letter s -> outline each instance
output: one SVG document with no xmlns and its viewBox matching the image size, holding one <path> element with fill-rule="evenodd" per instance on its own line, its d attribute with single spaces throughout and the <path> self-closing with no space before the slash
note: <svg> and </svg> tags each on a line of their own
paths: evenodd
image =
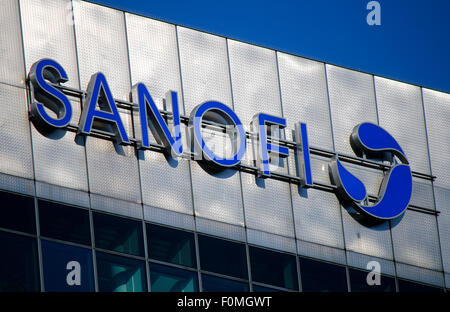
<svg viewBox="0 0 450 312">
<path fill-rule="evenodd" d="M 49 83 L 56 84 L 68 81 L 68 77 L 65 71 L 61 65 L 52 59 L 41 59 L 32 65 L 29 75 L 33 97 L 30 111 L 32 120 L 35 126 L 44 133 L 49 133 L 56 128 L 61 128 L 68 125 L 72 116 L 72 108 L 69 99 L 59 90 Z M 57 118 L 50 117 L 45 109 L 46 107 L 55 113 Z"/>
</svg>

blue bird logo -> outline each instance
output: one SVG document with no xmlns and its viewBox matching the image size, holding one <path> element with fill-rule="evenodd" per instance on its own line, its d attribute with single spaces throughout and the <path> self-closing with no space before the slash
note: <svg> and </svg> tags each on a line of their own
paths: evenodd
<svg viewBox="0 0 450 312">
<path fill-rule="evenodd" d="M 386 220 L 397 218 L 404 213 L 411 199 L 412 191 L 412 175 L 409 163 L 402 149 L 395 139 L 385 130 L 377 125 L 366 122 L 355 126 L 350 137 L 350 143 L 353 150 L 357 156 L 367 155 L 367 157 L 379 160 L 391 160 L 391 166 L 384 177 L 379 190 L 377 201 L 372 205 L 366 205 L 367 193 L 364 184 L 344 167 L 336 156 L 329 165 L 330 178 L 337 188 L 337 195 L 343 203 L 348 204 L 364 215 L 370 216 L 377 219 Z"/>
</svg>

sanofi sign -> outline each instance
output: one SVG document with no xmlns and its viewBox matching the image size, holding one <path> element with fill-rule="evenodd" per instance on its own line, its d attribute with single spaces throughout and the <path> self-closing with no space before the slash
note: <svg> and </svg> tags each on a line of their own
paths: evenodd
<svg viewBox="0 0 450 312">
<path fill-rule="evenodd" d="M 147 149 L 151 147 L 149 130 L 165 152 L 174 157 L 193 152 L 197 159 L 201 160 L 218 169 L 238 166 L 246 153 L 247 145 L 247 134 L 240 119 L 230 107 L 218 101 L 207 101 L 196 106 L 190 114 L 188 123 L 190 151 L 185 151 L 182 142 L 182 129 L 177 93 L 173 91 L 166 92 L 165 105 L 171 108 L 170 116 L 164 117 L 159 110 L 148 89 L 142 82 L 132 86 L 131 99 L 135 106 L 133 110 L 136 142 L 138 149 Z M 399 217 L 404 213 L 410 201 L 412 192 L 412 175 L 407 158 L 399 144 L 387 131 L 372 123 L 362 123 L 355 126 L 350 136 L 350 144 L 358 158 L 363 155 L 381 161 L 388 160 L 390 164 L 381 184 L 377 200 L 372 205 L 368 205 L 368 195 L 364 184 L 344 167 L 338 157 L 334 156 L 329 165 L 330 180 L 336 187 L 336 193 L 342 204 L 351 206 L 363 215 L 376 220 L 387 220 Z M 67 73 L 59 63 L 50 59 L 41 59 L 32 65 L 29 74 L 29 79 L 32 96 L 30 111 L 30 118 L 37 129 L 44 134 L 69 126 L 73 113 L 69 99 L 61 89 L 61 84 L 68 81 Z M 100 72 L 92 75 L 87 88 L 77 131 L 81 135 L 89 135 L 93 132 L 100 131 L 112 137 L 117 144 L 130 144 L 131 139 L 124 126 L 117 106 L 105 76 Z M 259 178 L 271 177 L 271 159 L 289 156 L 289 149 L 276 140 L 277 133 L 286 126 L 286 119 L 262 113 L 258 113 L 253 118 L 250 125 L 253 133 L 252 140 L 255 147 L 255 159 Z M 297 162 L 297 175 L 300 179 L 300 186 L 307 188 L 313 186 L 307 130 L 305 123 L 296 123 L 295 128 L 295 146 Z M 221 155 L 208 145 L 202 129 L 207 121 L 214 121 L 232 142 L 230 149 L 225 155 Z"/>
</svg>

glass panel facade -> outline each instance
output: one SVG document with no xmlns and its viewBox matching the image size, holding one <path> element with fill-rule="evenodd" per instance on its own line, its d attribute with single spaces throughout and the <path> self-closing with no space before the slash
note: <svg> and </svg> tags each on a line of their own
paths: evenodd
<svg viewBox="0 0 450 312">
<path fill-rule="evenodd" d="M 298 289 L 296 261 L 295 256 L 276 252 L 251 246 L 249 247 L 252 276 L 253 281 L 259 282 L 285 288 L 296 290 Z"/>
<path fill-rule="evenodd" d="M 90 292 L 94 291 L 94 284 L 92 258 L 92 253 L 90 249 L 78 247 L 42 240 L 41 244 L 43 257 L 44 283 L 46 291 L 58 292 L 63 291 L 71 291 Z"/>
<path fill-rule="evenodd" d="M 142 223 L 138 221 L 133 220 L 100 213 L 94 213 L 93 216 L 95 236 L 95 244 L 96 248 L 100 248 L 139 256 L 144 256 L 143 237 Z"/>
<path fill-rule="evenodd" d="M 46 237 L 87 245 L 91 245 L 90 231 L 89 214 L 87 210 L 67 206 L 57 203 L 40 200 L 38 201 L 40 226 L 41 235 Z"/>
<path fill-rule="evenodd" d="M 245 245 L 202 235 L 198 236 L 201 269 L 205 271 L 213 272 L 225 275 L 227 275 L 239 278 L 248 279 L 246 253 Z"/>
<path fill-rule="evenodd" d="M 443 292 L 443 290 L 444 289 L 431 286 L 413 282 L 401 279 L 398 279 L 399 291 L 400 292 L 414 292 L 419 293 L 438 292 Z"/>
<path fill-rule="evenodd" d="M 350 268 L 349 271 L 350 284 L 352 292 L 396 292 L 395 284 L 395 280 L 394 278 L 383 275 L 380 276 L 380 285 L 369 285 L 367 281 L 367 277 L 369 272 L 364 271 Z"/>
<path fill-rule="evenodd" d="M 251 286 L 253 287 L 253 292 L 279 292 L 279 290 L 267 287 L 256 285 Z"/>
<path fill-rule="evenodd" d="M 204 292 L 248 292 L 249 288 L 248 283 L 241 282 L 218 277 L 206 274 L 202 274 L 202 284 Z"/>
<path fill-rule="evenodd" d="M 146 273 L 144 261 L 98 252 L 96 254 L 98 282 L 99 291 L 108 292 L 147 292 Z"/>
<path fill-rule="evenodd" d="M 5 252 L 3 252 L 0 258 L 0 291 L 16 292 L 27 291 L 39 291 L 40 287 L 39 282 L 39 272 L 37 251 L 36 244 L 36 239 L 19 235 L 12 234 L 0 231 L 0 245 Z"/>
<path fill-rule="evenodd" d="M 6 192 L 0 192 L 0 227 L 32 234 L 36 234 L 36 224 L 34 206 L 34 198 L 31 197 L 18 195 Z"/>
<path fill-rule="evenodd" d="M 303 292 L 348 292 L 345 267 L 317 261 L 310 259 L 300 257 L 300 269 L 302 281 L 302 288 Z"/>
<path fill-rule="evenodd" d="M 165 266 L 152 263 L 150 265 L 151 292 L 193 292 L 198 291 L 198 277 L 196 271 L 191 271 Z"/>
<path fill-rule="evenodd" d="M 172 229 L 166 227 L 150 224 L 146 224 L 147 235 L 147 239 L 149 258 L 152 259 L 190 267 L 196 267 L 195 244 L 194 234 L 189 232 Z"/>
</svg>

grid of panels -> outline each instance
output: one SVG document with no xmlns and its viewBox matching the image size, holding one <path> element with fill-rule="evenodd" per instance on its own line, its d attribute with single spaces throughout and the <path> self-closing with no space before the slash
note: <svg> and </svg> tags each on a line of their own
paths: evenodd
<svg viewBox="0 0 450 312">
<path fill-rule="evenodd" d="M 19 5 L 18 0 L 5 0 L 0 2 L 0 29 L 3 29 L 0 33 L 0 82 L 6 83 L 19 86 L 25 86 L 24 59 L 22 51 L 23 49 L 21 37 Z"/>
<path fill-rule="evenodd" d="M 293 252 L 282 252 L 215 236 L 205 235 L 197 232 L 146 222 L 142 219 L 126 218 L 112 214 L 101 213 L 85 208 L 66 205 L 11 193 L 0 192 L 0 196 L 6 207 L 1 211 L 0 234 L 0 244 L 12 243 L 9 253 L 0 259 L 0 263 L 14 260 L 16 265 L 8 267 L 19 272 L 26 266 L 26 276 L 15 275 L 15 283 L 10 283 L 11 276 L 2 272 L 4 280 L 0 290 L 20 290 L 19 285 L 24 282 L 29 291 L 98 291 L 102 292 L 191 291 L 259 291 L 262 287 L 274 291 L 307 291 L 316 278 L 325 280 L 329 276 L 355 268 L 366 270 L 367 262 L 377 261 L 381 264 L 383 276 L 394 276 L 391 262 L 375 257 L 352 253 L 350 266 L 336 264 L 335 257 L 330 261 L 314 259 L 311 255 L 299 257 Z M 438 272 L 397 263 L 399 277 L 411 280 L 411 272 L 420 272 L 418 279 L 422 284 L 411 284 L 419 287 L 432 287 L 436 290 L 444 291 L 443 280 L 444 276 Z M 349 291 L 346 275 L 340 273 L 328 284 L 315 285 L 317 291 Z M 309 269 L 323 268 L 316 272 L 313 279 L 303 271 L 299 284 L 297 268 L 304 267 Z M 21 213 L 16 213 L 12 207 L 21 201 Z M 31 246 L 35 251 L 23 258 Z M 350 279 L 353 283 L 365 283 L 365 274 L 364 281 Z M 335 282 L 344 286 L 336 289 Z M 73 277 L 80 275 L 79 282 Z M 199 276 L 204 283 L 198 283 Z M 435 280 L 442 280 L 439 285 Z"/>
<path fill-rule="evenodd" d="M 128 188 L 120 190 L 124 193 L 118 195 L 117 192 L 108 193 L 106 189 L 112 187 L 105 184 L 105 190 L 100 188 L 96 190 L 96 189 L 92 187 L 93 185 L 103 183 L 109 180 L 117 180 L 117 177 L 105 177 L 100 175 L 98 178 L 99 183 L 92 183 L 90 176 L 89 178 L 90 180 L 91 192 L 98 193 L 109 196 L 117 197 L 125 200 L 128 202 L 122 201 L 117 201 L 112 203 L 110 198 L 98 195 L 91 195 L 92 207 L 98 203 L 98 208 L 100 209 L 128 215 L 138 217 L 142 215 L 142 208 L 140 204 L 139 205 L 140 200 L 139 182 L 138 176 L 139 172 L 136 165 L 132 165 L 131 167 L 127 168 L 122 171 L 122 175 L 126 173 L 128 176 L 131 172 L 136 174 L 135 178 L 132 179 L 132 183 L 129 183 L 127 180 L 124 184 L 128 185 Z M 86 7 L 89 7 L 89 10 L 96 10 L 103 11 L 100 15 L 106 17 L 101 20 L 109 20 L 110 23 L 113 19 L 115 24 L 119 24 L 116 30 L 118 30 L 121 34 L 122 30 L 126 37 L 126 33 L 123 13 L 91 4 L 82 2 L 79 7 L 77 3 L 74 3 L 75 15 L 75 21 L 76 23 L 75 28 L 77 36 L 80 36 L 79 32 L 83 33 L 79 29 L 80 26 L 76 26 L 81 22 L 79 18 L 81 15 L 80 11 L 87 10 Z M 433 120 L 433 112 L 437 111 L 438 113 L 435 113 L 434 116 L 439 115 L 439 111 L 436 107 L 443 103 L 446 95 L 438 92 L 431 91 L 428 93 L 435 93 L 438 95 L 433 98 L 431 96 L 427 95 L 428 91 L 424 90 L 424 97 L 425 111 L 427 114 L 430 110 L 430 120 L 427 119 L 427 129 L 429 133 L 430 146 L 431 146 L 432 142 L 437 141 L 433 138 L 439 137 L 439 135 L 433 134 L 431 129 L 439 129 L 439 123 L 437 123 L 437 126 L 429 126 L 434 123 L 429 121 Z M 78 53 L 78 61 L 80 65 L 80 73 L 83 72 L 81 67 L 86 66 L 87 70 L 85 69 L 84 73 L 88 75 L 93 73 L 93 71 L 89 71 L 89 64 L 86 64 L 86 56 L 89 57 L 94 54 L 97 55 L 104 53 L 102 51 L 98 52 L 94 51 L 96 49 L 89 49 L 93 45 L 89 43 L 87 44 L 80 43 L 77 38 L 78 47 L 77 45 Z M 123 80 L 124 84 L 123 85 L 123 89 L 125 92 L 123 98 L 127 98 L 130 87 L 128 68 L 128 63 L 126 62 L 114 61 L 126 66 L 127 66 L 127 70 L 119 75 L 110 74 L 109 76 L 107 73 L 107 77 L 114 77 L 114 79 L 109 79 L 112 81 L 110 82 L 118 80 Z M 92 159 L 89 159 L 89 149 L 88 152 L 88 159 L 87 163 L 91 166 L 95 163 L 96 159 L 103 162 L 105 159 L 104 155 L 114 153 L 114 150 L 109 147 L 105 149 L 105 154 L 97 153 L 92 153 Z M 437 244 L 433 243 L 431 247 L 434 253 L 432 257 L 435 259 L 439 259 L 440 255 L 439 248 L 435 248 Z M 134 155 L 134 151 L 131 147 L 127 154 L 130 159 L 132 164 L 136 162 L 136 155 Z M 127 48 L 127 44 L 119 44 L 120 50 L 125 51 L 125 56 L 122 55 L 121 57 L 128 61 Z M 100 145 L 102 145 L 101 140 L 97 141 L 94 141 L 94 138 L 89 138 L 88 142 L 93 141 L 91 144 L 97 148 Z M 96 61 L 98 64 L 102 63 L 105 68 L 112 65 L 109 64 L 104 65 L 106 61 L 106 63 L 111 63 L 110 61 L 101 59 L 100 61 Z M 228 86 L 230 83 L 229 78 L 226 78 L 224 83 L 219 85 L 224 87 L 229 90 L 230 90 Z M 11 25 L 18 22 L 17 20 L 14 20 L 14 16 L 19 19 L 18 15 L 11 14 L 12 20 L 10 20 Z M 324 183 L 328 183 L 327 180 L 327 174 L 326 169 L 323 172 L 323 178 Z M 229 72 L 225 74 L 225 76 L 221 75 L 217 75 L 217 79 L 223 79 L 223 77 L 229 77 Z M 128 118 L 124 118 L 125 122 L 129 128 L 131 126 L 131 122 Z M 222 52 L 226 58 L 226 45 L 222 45 Z M 182 41 L 180 38 L 180 28 L 178 28 L 178 33 L 180 48 L 181 51 L 181 45 Z M 120 91 L 118 92 L 113 90 L 113 94 L 117 97 L 121 97 Z M 26 178 L 33 178 L 31 167 L 28 171 L 27 175 L 32 175 Z M 205 35 L 199 32 L 192 31 L 193 32 L 195 32 L 195 36 L 199 36 L 201 37 Z M 319 172 L 313 172 L 314 177 L 318 176 L 319 177 L 321 176 Z M 14 2 L 10 1 L 7 5 L 13 5 L 9 8 L 14 8 Z M 427 203 L 421 203 L 419 205 L 423 205 L 427 204 L 426 208 L 430 208 L 428 206 L 429 200 L 426 200 Z M 432 235 L 432 239 L 437 241 L 439 245 L 439 243 L 437 240 L 437 235 Z M 388 98 L 392 95 L 381 94 L 382 97 Z M 218 39 L 216 41 L 222 41 L 225 39 L 213 36 L 211 36 Z M 447 217 L 444 215 L 439 215 L 438 220 Z M 6 168 L 1 171 L 7 173 L 10 168 Z M 240 185 L 239 181 L 236 185 L 238 191 L 240 189 Z M 31 157 L 31 151 L 26 153 L 27 157 Z M 321 173 L 322 166 L 327 164 L 324 162 L 319 167 Z M 186 209 L 188 211 L 191 209 L 188 207 L 182 207 L 181 210 Z M 126 40 L 120 39 L 125 37 L 118 36 L 119 40 L 125 42 Z M 445 104 L 440 106 L 445 108 L 442 109 L 445 113 L 446 109 Z M 100 171 L 106 172 L 109 168 L 104 168 Z M 421 190 L 424 188 L 419 188 L 417 193 L 423 193 Z M 28 123 L 24 121 L 23 125 L 27 124 L 27 129 L 29 127 Z M 10 174 L 16 175 L 20 176 L 20 174 L 15 173 L 8 173 Z M 49 193 L 49 191 L 41 191 L 43 192 L 40 194 Z M 181 71 L 183 74 L 183 64 L 181 64 Z M 430 147 L 430 153 L 433 155 L 432 148 Z M 290 116 L 284 116 L 290 121 Z M 15 54 L 19 56 L 22 54 L 20 52 Z M 119 160 L 120 164 L 124 164 L 122 160 Z M 443 186 L 448 188 L 449 187 L 446 183 Z M 191 30 L 187 29 L 186 28 L 186 32 L 191 32 Z M 15 131 L 17 131 L 18 124 L 14 126 L 16 127 Z M 435 155 L 439 155 L 439 152 L 434 152 Z M 212 61 L 216 58 L 210 56 Z M 28 149 L 31 144 L 26 144 Z M 394 255 L 396 252 L 401 253 L 401 251 L 394 251 Z M 66 39 L 70 42 L 69 38 L 65 37 L 64 39 Z M 186 90 L 188 89 L 184 83 L 184 87 Z M 437 181 L 443 181 L 439 179 L 440 173 Z M 119 89 L 121 88 L 116 86 L 115 89 Z M 131 209 L 133 212 L 126 212 Z M 90 14 L 85 14 L 84 18 Z M 229 106 L 232 102 L 230 98 Z M 36 165 L 40 164 L 37 161 L 35 164 Z M 418 170 L 425 173 L 427 171 Z M 65 192 L 63 187 L 61 192 Z M 276 245 L 276 240 L 272 243 Z M 445 143 L 440 146 L 446 146 Z M 237 192 L 235 197 L 238 198 Z M 83 48 L 86 52 L 82 52 Z M 2 88 L 6 85 L 2 84 Z M 408 156 L 411 152 L 407 152 Z M 21 153 L 21 157 L 25 155 Z M 326 203 L 326 205 L 330 205 L 330 203 Z M 229 209 L 229 207 L 225 207 L 223 208 Z M 443 236 L 441 233 L 441 241 Z M 437 260 L 433 260 L 435 264 Z M 224 68 L 228 65 L 224 65 L 223 64 Z M 83 86 L 83 78 L 82 81 L 82 88 Z M 217 99 L 217 98 L 214 94 L 214 98 Z M 434 102 L 431 102 L 431 97 Z M 421 109 L 418 109 L 419 114 Z M 394 136 L 398 137 L 397 136 L 394 132 Z M 408 210 L 407 214 L 411 213 Z M 431 103 L 433 104 L 427 104 L 427 102 Z M 126 208 L 128 207 L 135 207 L 133 208 Z M 96 8 L 92 9 L 91 6 Z M 74 82 L 77 81 L 73 78 Z M 399 143 L 403 146 L 402 142 Z M 23 2 L 21 6 L 24 6 Z M 110 17 L 114 15 L 116 17 Z M 224 73 L 227 71 L 224 69 Z M 415 108 L 418 105 L 414 105 Z M 436 164 L 439 161 L 435 161 Z M 84 172 L 81 169 L 80 172 Z M 186 192 L 187 195 L 190 192 Z M 65 196 L 68 198 L 71 196 Z M 433 160 L 432 161 L 432 167 L 433 165 Z M 429 194 L 428 190 L 426 193 Z M 25 47 L 27 44 L 25 42 Z M 211 54 L 214 55 L 215 52 Z M 85 80 L 89 78 L 88 76 Z M 193 82 L 196 80 L 194 78 Z M 86 81 L 84 87 L 87 83 Z M 26 133 L 25 137 L 28 135 Z M 108 145 L 111 147 L 113 145 Z M 66 183 L 68 181 L 63 181 Z M 122 196 L 122 194 L 127 195 Z M 424 265 L 429 266 L 429 264 Z M 433 131 L 436 133 L 436 130 Z M 207 201 L 207 198 L 204 199 Z M 239 208 L 236 209 L 239 211 Z M 186 62 L 185 60 L 185 64 L 187 64 Z M 4 95 L 2 92 L 2 96 Z M 58 181 L 57 179 L 54 181 Z M 442 222 L 443 224 L 446 222 Z M 446 246 L 442 244 L 440 245 Z M 418 264 L 423 265 L 425 264 Z M 183 61 L 180 62 L 183 63 Z M 445 129 L 445 127 L 442 128 Z M 106 142 L 105 145 L 106 148 Z M 242 225 L 242 223 L 239 224 Z M 23 20 L 23 15 L 22 18 Z M 102 57 L 104 56 L 99 56 Z M 29 129 L 28 132 L 29 134 Z M 56 191 L 51 191 L 54 192 Z M 130 194 L 131 191 L 131 196 Z"/>
</svg>

